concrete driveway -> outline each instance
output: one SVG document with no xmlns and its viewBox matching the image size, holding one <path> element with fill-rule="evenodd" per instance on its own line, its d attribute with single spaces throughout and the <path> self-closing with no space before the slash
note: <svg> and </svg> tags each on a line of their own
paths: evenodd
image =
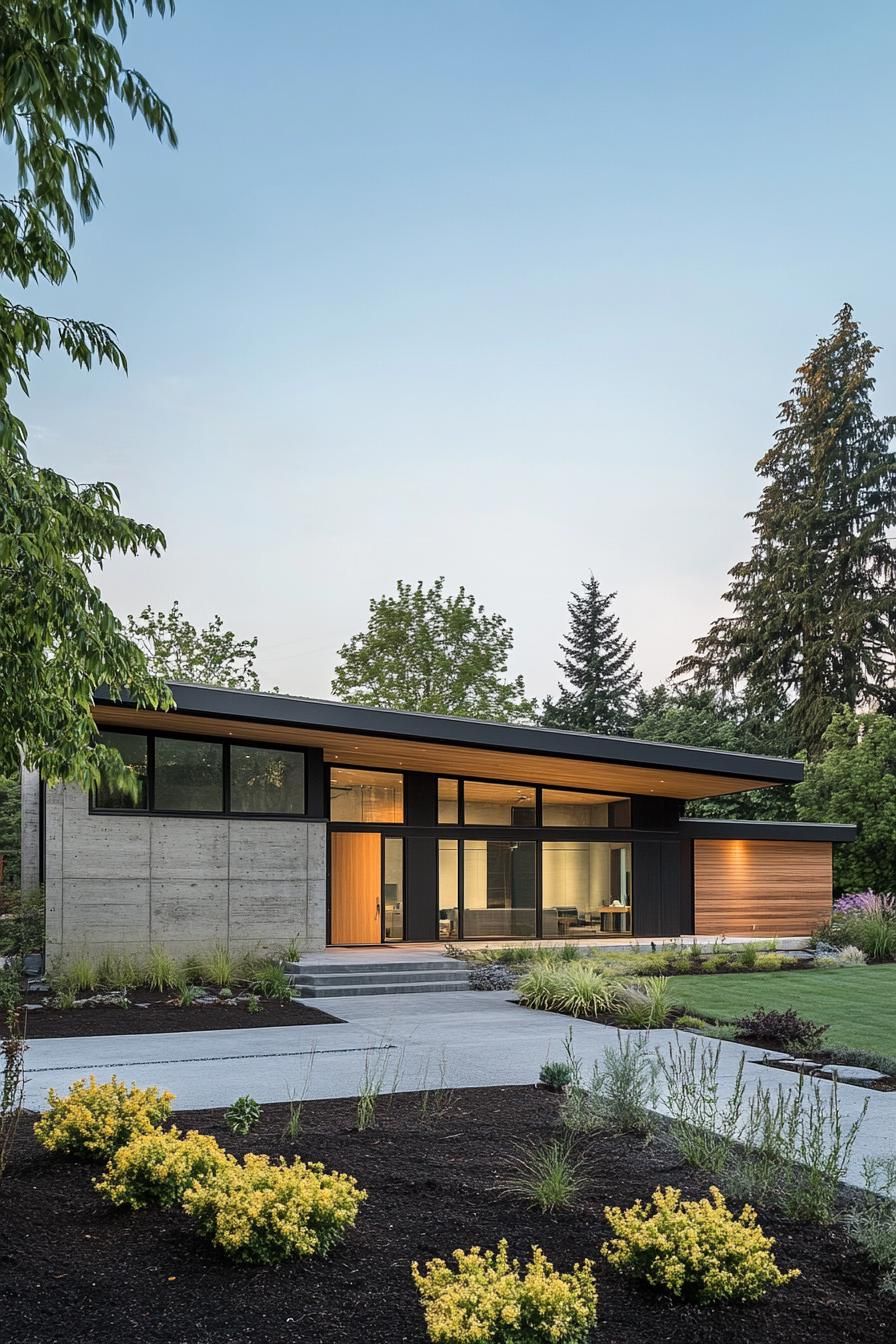
<svg viewBox="0 0 896 1344">
<path fill-rule="evenodd" d="M 93 1073 L 102 1080 L 114 1073 L 127 1082 L 158 1085 L 175 1092 L 175 1109 L 221 1107 L 247 1092 L 261 1103 L 281 1102 L 296 1096 L 317 1099 L 356 1095 L 365 1075 L 381 1079 L 384 1092 L 434 1088 L 534 1084 L 544 1060 L 564 1058 L 564 1037 L 571 1030 L 574 1050 L 590 1076 L 592 1064 L 617 1038 L 613 1028 L 520 1008 L 504 993 L 465 991 L 314 1000 L 314 1006 L 345 1020 L 340 1024 L 104 1037 L 37 1040 L 28 1045 L 26 1104 L 36 1110 L 44 1107 L 49 1086 L 64 1091 L 73 1080 Z M 863 1156 L 895 1153 L 896 1095 L 841 1084 L 838 1107 L 847 1124 L 859 1116 L 866 1100 L 868 1107 L 848 1174 L 858 1184 Z M 746 1055 L 745 1077 L 749 1085 L 795 1088 L 797 1075 L 752 1062 L 758 1052 L 724 1041 L 721 1050 L 721 1075 L 729 1087 L 741 1057 Z M 685 1035 L 666 1030 L 651 1032 L 651 1042 L 660 1052 Z"/>
</svg>

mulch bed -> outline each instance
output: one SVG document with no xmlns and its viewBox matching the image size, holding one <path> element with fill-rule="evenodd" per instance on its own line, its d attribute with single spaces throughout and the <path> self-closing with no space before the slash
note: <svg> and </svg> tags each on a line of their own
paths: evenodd
<svg viewBox="0 0 896 1344">
<path fill-rule="evenodd" d="M 892 1322 L 892 1302 L 875 1292 L 873 1271 L 839 1229 L 797 1225 L 770 1213 L 760 1220 L 776 1239 L 780 1265 L 800 1267 L 803 1276 L 756 1305 L 702 1308 L 680 1303 L 619 1277 L 602 1262 L 597 1249 L 606 1234 L 602 1206 L 647 1197 L 657 1185 L 673 1184 L 695 1197 L 707 1186 L 657 1141 L 645 1148 L 628 1136 L 594 1139 L 587 1149 L 588 1184 L 575 1209 L 544 1216 L 499 1188 L 513 1145 L 556 1132 L 557 1099 L 536 1087 L 461 1090 L 444 1113 L 422 1118 L 420 1093 L 381 1099 L 376 1129 L 356 1133 L 352 1101 L 306 1102 L 298 1142 L 282 1139 L 287 1107 L 265 1106 L 260 1128 L 246 1140 L 230 1136 L 219 1111 L 179 1112 L 177 1124 L 211 1132 L 232 1151 L 294 1152 L 355 1175 L 369 1193 L 352 1234 L 330 1257 L 266 1268 L 233 1266 L 192 1233 L 188 1219 L 176 1212 L 122 1212 L 105 1206 L 90 1186 L 94 1168 L 46 1156 L 23 1124 L 11 1166 L 0 1185 L 0 1314 L 4 1338 L 35 1344 L 258 1344 L 425 1344 L 423 1320 L 409 1272 L 410 1263 L 474 1244 L 493 1246 L 506 1235 L 512 1253 L 524 1257 L 536 1242 L 561 1270 L 588 1256 L 596 1262 L 600 1301 L 594 1344 L 854 1344 L 878 1344 Z"/>
<path fill-rule="evenodd" d="M 231 1001 L 214 1004 L 180 1007 L 170 1003 L 171 995 L 142 989 L 131 992 L 132 1007 L 126 1008 L 103 1006 L 60 1009 L 45 1007 L 26 1013 L 25 1031 L 28 1039 L 37 1039 L 212 1030 L 239 1028 L 316 1025 L 341 1022 L 338 1018 L 302 1003 L 261 1000 L 258 1012 L 250 1013 L 243 1003 Z M 25 1003 L 41 1004 L 42 996 L 31 996 Z M 137 1003 L 149 1004 L 146 1008 L 135 1007 Z"/>
</svg>

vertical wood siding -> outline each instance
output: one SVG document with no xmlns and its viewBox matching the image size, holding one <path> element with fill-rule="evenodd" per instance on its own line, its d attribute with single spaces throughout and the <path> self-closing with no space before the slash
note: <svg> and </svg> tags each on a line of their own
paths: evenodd
<svg viewBox="0 0 896 1344">
<path fill-rule="evenodd" d="M 832 899 L 832 847 L 830 843 L 742 840 L 699 840 L 694 840 L 694 881 L 695 933 L 699 936 L 804 936 L 830 915 Z"/>
</svg>

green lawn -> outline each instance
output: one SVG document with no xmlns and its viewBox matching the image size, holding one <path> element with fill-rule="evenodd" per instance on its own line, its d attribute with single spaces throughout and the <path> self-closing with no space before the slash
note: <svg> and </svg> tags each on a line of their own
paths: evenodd
<svg viewBox="0 0 896 1344">
<path fill-rule="evenodd" d="M 783 1010 L 791 1007 L 802 1016 L 817 1022 L 831 1024 L 824 1043 L 845 1045 L 896 1056 L 896 963 L 828 971 L 795 971 L 677 976 L 671 981 L 675 1000 L 697 1014 L 743 1015 L 759 1007 Z"/>
</svg>

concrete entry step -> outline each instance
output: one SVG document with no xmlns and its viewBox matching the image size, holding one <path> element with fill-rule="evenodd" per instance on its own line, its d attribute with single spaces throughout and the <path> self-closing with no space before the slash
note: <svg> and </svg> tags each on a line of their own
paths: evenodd
<svg viewBox="0 0 896 1344">
<path fill-rule="evenodd" d="M 467 987 L 469 977 L 466 972 L 459 974 L 445 974 L 438 970 L 400 971 L 393 970 L 389 972 L 360 969 L 350 974 L 322 973 L 299 973 L 290 977 L 291 983 L 295 985 L 329 986 L 335 988 L 344 983 L 363 984 L 375 984 L 385 980 L 399 980 L 406 983 L 424 985 L 433 981 L 443 982 L 449 980 L 457 980 L 463 987 Z"/>
<path fill-rule="evenodd" d="M 301 998 L 352 996 L 371 994 L 437 992 L 468 989 L 469 977 L 465 964 L 442 959 L 431 958 L 426 960 L 392 961 L 360 959 L 351 963 L 287 963 L 286 970 L 295 993 Z"/>
<path fill-rule="evenodd" d="M 408 982 L 407 980 L 391 980 L 384 977 L 375 982 L 358 984 L 353 982 L 342 981 L 337 985 L 294 985 L 295 994 L 302 999 L 380 995 L 393 994 L 408 994 L 462 991 L 468 988 L 467 982 L 454 977 L 449 980 L 431 980 L 425 983 Z"/>
</svg>

